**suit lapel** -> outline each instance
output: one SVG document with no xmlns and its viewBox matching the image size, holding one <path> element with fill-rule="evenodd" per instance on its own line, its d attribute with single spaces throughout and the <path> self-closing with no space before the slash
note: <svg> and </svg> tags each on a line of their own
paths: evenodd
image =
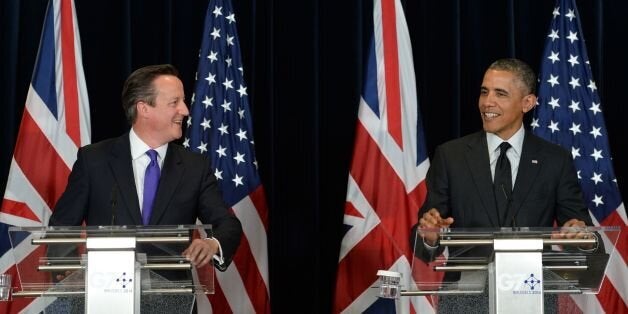
<svg viewBox="0 0 628 314">
<path fill-rule="evenodd" d="M 128 133 L 119 138 L 113 146 L 110 157 L 109 164 L 113 173 L 114 179 L 124 202 L 126 204 L 125 208 L 129 211 L 135 225 L 142 225 L 138 199 L 133 170 L 131 157 L 129 137 Z"/>
<path fill-rule="evenodd" d="M 181 157 L 173 146 L 175 144 L 169 144 L 162 168 L 156 197 L 150 221 L 150 225 L 158 224 L 175 192 L 183 175 L 184 166 Z"/>
<path fill-rule="evenodd" d="M 506 217 L 507 217 L 506 222 L 512 222 L 514 216 L 518 213 L 537 177 L 542 166 L 543 159 L 542 161 L 539 152 L 540 147 L 537 139 L 526 131 L 525 135 L 518 169 L 515 184 L 512 195 L 512 202 Z"/>
<path fill-rule="evenodd" d="M 482 202 L 483 207 L 487 212 L 491 226 L 498 226 L 499 223 L 496 217 L 498 217 L 494 197 L 488 151 L 486 137 L 484 132 L 478 132 L 476 136 L 472 137 L 468 143 L 468 152 L 465 157 L 469 169 L 472 175 L 473 181 Z"/>
</svg>

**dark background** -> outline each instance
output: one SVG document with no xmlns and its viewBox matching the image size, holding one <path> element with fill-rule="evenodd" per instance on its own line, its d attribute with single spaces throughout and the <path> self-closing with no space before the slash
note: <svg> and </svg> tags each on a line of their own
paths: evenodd
<svg viewBox="0 0 628 314">
<path fill-rule="evenodd" d="M 245 68 L 245 76 L 252 105 L 258 161 L 270 208 L 269 253 L 272 312 L 290 312 L 290 304 L 298 300 L 307 300 L 303 312 L 330 312 L 342 226 L 343 207 L 361 84 L 364 49 L 369 39 L 366 30 L 372 22 L 372 1 L 368 0 L 235 0 L 234 4 Z M 477 98 L 484 69 L 497 58 L 514 56 L 524 60 L 538 70 L 554 3 L 549 0 L 487 0 L 479 1 L 447 0 L 402 0 L 412 41 L 419 100 L 424 122 L 428 150 L 431 156 L 436 145 L 479 129 L 481 125 L 477 110 Z M 75 0 L 82 45 L 83 62 L 90 102 L 93 142 L 122 134 L 127 128 L 119 98 L 123 81 L 132 70 L 147 64 L 172 63 L 180 69 L 187 95 L 191 97 L 207 0 Z M 628 39 L 628 2 L 621 0 L 577 0 L 591 64 L 601 98 L 618 180 L 624 198 L 628 196 L 625 183 L 628 175 L 626 149 L 620 139 L 627 134 L 625 96 L 628 83 L 628 48 L 619 42 Z M 0 49 L 1 53 L 0 114 L 0 190 L 3 191 L 36 54 L 47 0 L 1 0 L 0 5 Z"/>
</svg>

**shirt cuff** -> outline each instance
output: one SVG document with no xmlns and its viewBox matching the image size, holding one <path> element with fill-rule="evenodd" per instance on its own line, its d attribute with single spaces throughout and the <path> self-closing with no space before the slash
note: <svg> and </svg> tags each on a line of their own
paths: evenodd
<svg viewBox="0 0 628 314">
<path fill-rule="evenodd" d="M 434 246 L 432 246 L 428 244 L 424 241 L 423 240 L 423 244 L 426 250 L 431 253 L 437 250 L 439 246 L 438 243 Z"/>
<path fill-rule="evenodd" d="M 220 243 L 216 238 L 212 237 L 209 237 L 204 239 L 208 239 L 213 240 L 218 244 L 218 251 L 213 257 L 213 258 L 219 265 L 223 265 L 224 264 L 224 260 L 222 248 Z"/>
</svg>

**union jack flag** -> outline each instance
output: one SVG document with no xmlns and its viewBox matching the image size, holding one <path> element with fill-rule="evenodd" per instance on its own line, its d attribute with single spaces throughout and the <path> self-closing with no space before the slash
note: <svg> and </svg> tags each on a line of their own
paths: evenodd
<svg viewBox="0 0 628 314">
<path fill-rule="evenodd" d="M 82 63 L 79 32 L 73 0 L 52 0 L 48 3 L 37 57 L 14 152 L 0 214 L 0 273 L 15 273 L 14 261 L 20 262 L 26 259 L 32 259 L 40 251 L 29 249 L 31 243 L 15 243 L 12 250 L 7 234 L 8 225 L 23 226 L 39 226 L 46 225 L 56 203 L 66 186 L 68 176 L 76 159 L 78 148 L 90 143 L 91 133 L 89 104 Z M 0 304 L 0 313 L 15 313 L 23 311 L 41 312 L 53 298 L 23 299 Z M 20 286 L 19 282 L 13 286 Z"/>
<path fill-rule="evenodd" d="M 588 205 L 594 224 L 604 226 L 622 226 L 624 231 L 627 221 L 625 208 L 618 187 L 618 183 L 613 170 L 611 154 L 600 100 L 590 66 L 575 0 L 558 0 L 553 12 L 553 16 L 545 46 L 539 79 L 540 83 L 538 101 L 531 126 L 534 133 L 571 151 L 585 201 Z M 626 313 L 628 301 L 628 270 L 626 266 L 628 255 L 626 236 L 622 234 L 617 241 L 616 253 L 610 260 L 606 279 L 597 297 L 590 295 L 578 295 L 571 298 L 583 313 Z M 607 239 L 605 247 L 613 246 Z"/>
<path fill-rule="evenodd" d="M 409 242 L 411 228 L 417 221 L 418 212 L 426 196 L 425 178 L 429 165 L 419 112 L 410 39 L 402 7 L 399 0 L 375 0 L 374 5 L 372 37 L 364 75 L 362 96 L 360 100 L 353 157 L 349 175 L 344 216 L 345 233 L 341 245 L 335 292 L 334 313 L 387 312 L 434 311 L 425 297 L 401 297 L 397 309 L 391 300 L 377 298 L 378 290 L 372 288 L 376 283 L 376 272 L 381 269 L 397 271 L 403 273 L 403 284 L 406 289 L 417 289 L 411 277 L 412 246 Z"/>
<path fill-rule="evenodd" d="M 244 235 L 231 265 L 224 273 L 217 272 L 216 293 L 209 298 L 213 312 L 254 313 L 270 313 L 270 304 L 267 247 L 268 212 L 262 185 L 258 174 L 254 148 L 252 121 L 247 89 L 244 78 L 234 11 L 230 0 L 211 0 L 207 9 L 194 93 L 191 102 L 191 115 L 187 122 L 186 137 L 183 145 L 191 150 L 210 155 L 214 173 L 220 184 L 225 201 L 242 223 Z"/>
</svg>

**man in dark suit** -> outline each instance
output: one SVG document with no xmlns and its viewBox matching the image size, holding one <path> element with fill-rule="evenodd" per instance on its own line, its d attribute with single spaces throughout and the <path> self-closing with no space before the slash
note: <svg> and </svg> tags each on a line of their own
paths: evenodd
<svg viewBox="0 0 628 314">
<path fill-rule="evenodd" d="M 206 224 L 212 224 L 213 233 L 205 239 L 194 239 L 182 253 L 194 266 L 204 266 L 213 258 L 217 260 L 216 267 L 220 270 L 226 270 L 238 246 L 242 231 L 240 222 L 228 209 L 224 203 L 216 179 L 213 174 L 207 157 L 187 150 L 170 142 L 182 136 L 182 123 L 189 112 L 184 101 L 183 86 L 176 69 L 170 65 L 155 65 L 141 68 L 132 73 L 125 83 L 122 95 L 123 107 L 128 120 L 132 126 L 129 132 L 124 135 L 80 148 L 65 191 L 56 205 L 49 224 L 55 226 L 96 225 L 170 225 L 195 224 L 197 218 Z"/>
<path fill-rule="evenodd" d="M 558 225 L 568 227 L 582 227 L 592 224 L 587 208 L 583 202 L 577 176 L 569 153 L 557 145 L 548 142 L 526 131 L 523 126 L 523 116 L 536 105 L 535 86 L 537 77 L 528 65 L 518 59 L 501 59 L 490 65 L 483 78 L 478 105 L 484 130 L 445 143 L 436 149 L 426 179 L 428 195 L 419 213 L 419 233 L 423 240 L 417 239 L 415 254 L 425 260 L 430 261 L 443 250 L 438 244 L 438 233 L 422 232 L 424 228 L 552 227 L 555 220 Z M 450 248 L 450 256 L 464 254 L 463 250 Z M 445 280 L 457 280 L 452 276 L 460 273 L 447 273 Z M 481 247 L 472 254 L 481 254 Z M 462 304 L 458 298 L 454 306 Z M 451 308 L 452 312 L 463 308 Z"/>
</svg>

